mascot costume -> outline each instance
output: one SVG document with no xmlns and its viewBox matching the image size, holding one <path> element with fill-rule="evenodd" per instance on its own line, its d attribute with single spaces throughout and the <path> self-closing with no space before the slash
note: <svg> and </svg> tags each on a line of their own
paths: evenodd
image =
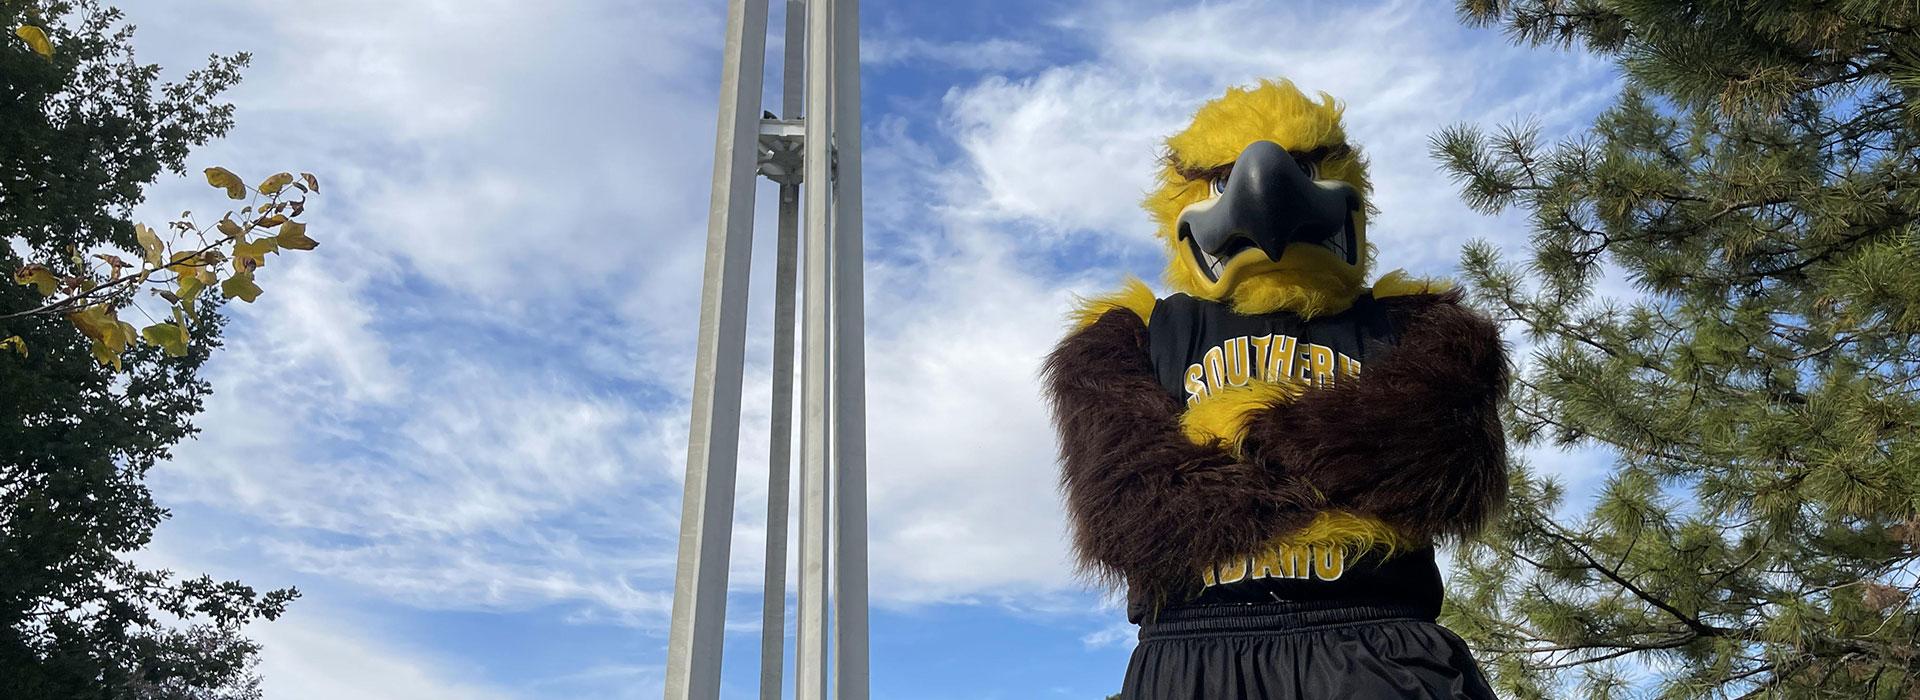
<svg viewBox="0 0 1920 700">
<path fill-rule="evenodd" d="M 1506 498 L 1507 470 L 1499 411 L 1508 373 L 1497 328 L 1442 285 L 1391 272 L 1367 287 L 1369 191 L 1365 158 L 1345 138 L 1338 105 L 1326 94 L 1310 99 L 1288 82 L 1263 82 L 1204 104 L 1185 130 L 1169 138 L 1157 188 L 1145 201 L 1167 250 L 1166 282 L 1179 293 L 1159 299 L 1137 279 L 1113 295 L 1087 300 L 1074 317 L 1074 329 L 1047 359 L 1045 378 L 1061 440 L 1064 489 L 1082 567 L 1104 583 L 1127 588 L 1130 620 L 1142 625 L 1121 694 L 1131 699 L 1344 698 L 1492 698 L 1492 694 L 1462 640 L 1436 623 L 1443 595 L 1433 544 L 1477 530 Z"/>
</svg>

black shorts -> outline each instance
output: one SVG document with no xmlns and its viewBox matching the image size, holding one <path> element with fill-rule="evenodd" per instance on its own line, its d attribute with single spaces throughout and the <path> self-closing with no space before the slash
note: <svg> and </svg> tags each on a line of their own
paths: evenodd
<svg viewBox="0 0 1920 700">
<path fill-rule="evenodd" d="M 1142 624 L 1139 643 L 1132 655 L 1120 697 L 1127 700 L 1240 700 L 1312 698 L 1433 698 L 1491 700 L 1495 697 L 1462 640 L 1416 609 L 1391 606 L 1274 604 L 1196 607 L 1163 611 L 1156 621 Z"/>
</svg>

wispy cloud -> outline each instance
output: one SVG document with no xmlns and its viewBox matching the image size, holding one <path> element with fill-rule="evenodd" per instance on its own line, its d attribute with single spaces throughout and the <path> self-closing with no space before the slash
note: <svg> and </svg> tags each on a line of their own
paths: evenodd
<svg viewBox="0 0 1920 700">
<path fill-rule="evenodd" d="M 1090 648 L 1101 648 L 1119 646 L 1135 639 L 1138 631 L 1137 626 L 1121 622 L 1115 623 L 1086 634 L 1082 638 L 1082 643 Z"/>
<path fill-rule="evenodd" d="M 941 66 L 973 71 L 1010 71 L 1031 69 L 1039 65 L 1045 56 L 1041 47 L 1027 42 L 1003 38 L 993 38 L 975 42 L 953 41 L 937 41 L 914 37 L 882 35 L 863 39 L 860 49 L 862 65 L 871 66 L 888 66 L 923 62 Z"/>
<path fill-rule="evenodd" d="M 962 210 L 1054 231 L 1077 231 L 1144 244 L 1148 225 L 1136 207 L 1149 185 L 1160 139 L 1180 127 L 1192 109 L 1230 85 L 1245 85 L 1263 78 L 1289 77 L 1307 91 L 1328 90 L 1345 104 L 1350 136 L 1371 158 L 1380 215 L 1369 232 L 1386 265 L 1438 270 L 1451 267 L 1460 244 L 1474 234 L 1502 235 L 1487 219 L 1465 208 L 1427 153 L 1427 138 L 1443 127 L 1459 121 L 1498 122 L 1524 117 L 1537 119 L 1547 135 L 1563 134 L 1613 95 L 1611 67 L 1601 61 L 1510 47 L 1490 32 L 1467 34 L 1443 8 L 1429 3 L 1396 2 L 1323 8 L 1243 1 L 1185 6 L 1155 12 L 1130 4 L 1099 4 L 1063 21 L 1079 33 L 1096 37 L 1096 59 L 1051 68 L 1022 80 L 988 78 L 948 93 L 949 112 L 976 191 L 964 193 L 977 204 Z"/>
<path fill-rule="evenodd" d="M 486 700 L 515 696 L 510 690 L 472 681 L 474 671 L 426 650 L 410 647 L 368 634 L 368 628 L 326 619 L 325 613 L 308 607 L 272 624 L 258 626 L 250 633 L 265 649 L 259 669 L 265 696 L 281 700 L 336 700 L 343 697 L 370 700 Z"/>
</svg>

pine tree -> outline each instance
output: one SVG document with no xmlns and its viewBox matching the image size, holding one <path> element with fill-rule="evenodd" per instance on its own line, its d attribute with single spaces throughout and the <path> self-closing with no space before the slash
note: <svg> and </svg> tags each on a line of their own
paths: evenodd
<svg viewBox="0 0 1920 700">
<path fill-rule="evenodd" d="M 1528 348 L 1513 390 L 1509 425 L 1518 444 L 1599 445 L 1616 456 L 1610 475 L 1591 501 L 1569 502 L 1562 485 L 1531 468 L 1518 469 L 1510 510 L 1485 538 L 1462 546 L 1446 622 L 1478 648 L 1503 694 L 1523 698 L 1581 696 L 1920 698 L 1920 518 L 1920 224 L 1920 4 L 1907 0 L 1466 0 L 1459 7 L 1468 24 L 1503 26 L 1513 41 L 1595 52 L 1618 61 L 1626 85 L 1617 101 L 1581 136 L 1547 145 L 1530 126 L 1454 127 L 1433 137 L 1434 154 L 1461 185 L 1465 202 L 1486 213 L 1514 212 L 1532 229 L 1523 252 L 1476 243 L 1464 251 L 1461 270 L 1478 303 L 1520 333 Z M 1626 294 L 1596 293 L 1603 279 Z"/>
</svg>

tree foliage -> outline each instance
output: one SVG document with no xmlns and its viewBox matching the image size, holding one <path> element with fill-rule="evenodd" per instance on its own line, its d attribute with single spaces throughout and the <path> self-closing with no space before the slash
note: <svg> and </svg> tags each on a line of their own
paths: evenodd
<svg viewBox="0 0 1920 700">
<path fill-rule="evenodd" d="M 304 214 L 308 193 L 318 192 L 318 181 L 310 172 L 297 179 L 284 171 L 268 177 L 251 190 L 259 195 L 236 213 L 230 211 L 216 223 L 199 225 L 188 211 L 170 224 L 167 237 L 140 223 L 132 225 L 140 254 L 136 263 L 113 253 L 97 252 L 87 256 L 71 248 L 67 260 L 77 273 L 63 276 L 45 264 L 27 263 L 14 269 L 14 282 L 35 289 L 46 298 L 36 306 L 0 315 L 0 320 L 33 315 L 62 315 L 91 341 L 90 352 L 101 363 L 121 370 L 121 355 L 136 342 L 144 341 L 175 357 L 184 356 L 195 324 L 190 321 L 201 298 L 217 289 L 219 297 L 251 303 L 262 293 L 254 273 L 266 263 L 267 255 L 289 250 L 313 250 L 319 243 L 308 236 L 306 224 L 292 218 Z M 142 290 L 166 302 L 165 318 L 137 331 L 120 317 L 122 311 L 134 307 Z M 247 199 L 250 191 L 237 175 L 224 168 L 206 168 L 208 184 L 226 191 L 230 199 Z M 0 340 L 23 358 L 30 353 L 23 338 L 12 336 Z M 297 199 L 288 196 L 293 189 L 301 193 Z"/>
<path fill-rule="evenodd" d="M 1463 548 L 1447 622 L 1482 650 L 1505 693 L 1522 698 L 1585 696 L 1920 698 L 1916 557 L 1920 559 L 1920 402 L 1920 102 L 1920 4 L 1881 1 L 1467 0 L 1460 8 L 1470 24 L 1503 26 L 1517 42 L 1583 48 L 1619 61 L 1625 91 L 1585 134 L 1545 145 L 1530 127 L 1454 127 L 1434 137 L 1434 153 L 1461 184 L 1466 202 L 1487 213 L 1515 210 L 1532 230 L 1518 262 L 1483 242 L 1468 247 L 1461 264 L 1479 302 L 1523 332 L 1533 349 L 1513 395 L 1511 425 L 1517 442 L 1602 445 L 1616 455 L 1613 471 L 1584 513 L 1554 478 L 1521 469 L 1509 513 L 1490 536 Z M 1610 279 L 1632 291 L 1604 297 L 1595 288 Z"/>
<path fill-rule="evenodd" d="M 234 698 L 258 696 L 254 644 L 239 634 L 247 621 L 278 616 L 295 591 L 259 592 L 243 584 L 140 568 L 125 557 L 147 544 L 165 515 L 143 483 L 146 472 L 195 429 L 190 422 L 210 388 L 196 374 L 220 341 L 219 296 L 180 294 L 180 279 L 198 277 L 204 258 L 180 259 L 178 253 L 206 253 L 189 239 L 204 231 L 172 228 L 175 247 L 130 219 L 146 188 L 163 170 L 181 173 L 188 151 L 231 127 L 231 108 L 217 97 L 236 82 L 248 56 L 217 57 L 177 82 L 161 82 L 159 66 L 136 62 L 122 15 L 91 0 L 0 0 L 0 27 L 9 28 L 0 52 L 0 273 L 27 284 L 0 283 L 0 339 L 16 339 L 0 357 L 0 698 Z M 134 343 L 118 314 L 139 312 L 132 291 L 170 283 L 162 324 L 193 330 L 193 342 L 182 345 L 160 331 Z M 220 237 L 227 249 L 265 236 Z M 141 263 L 115 262 L 115 251 L 125 252 Z M 255 206 L 242 216 L 271 216 Z M 101 355 L 102 341 L 118 346 Z"/>
</svg>

